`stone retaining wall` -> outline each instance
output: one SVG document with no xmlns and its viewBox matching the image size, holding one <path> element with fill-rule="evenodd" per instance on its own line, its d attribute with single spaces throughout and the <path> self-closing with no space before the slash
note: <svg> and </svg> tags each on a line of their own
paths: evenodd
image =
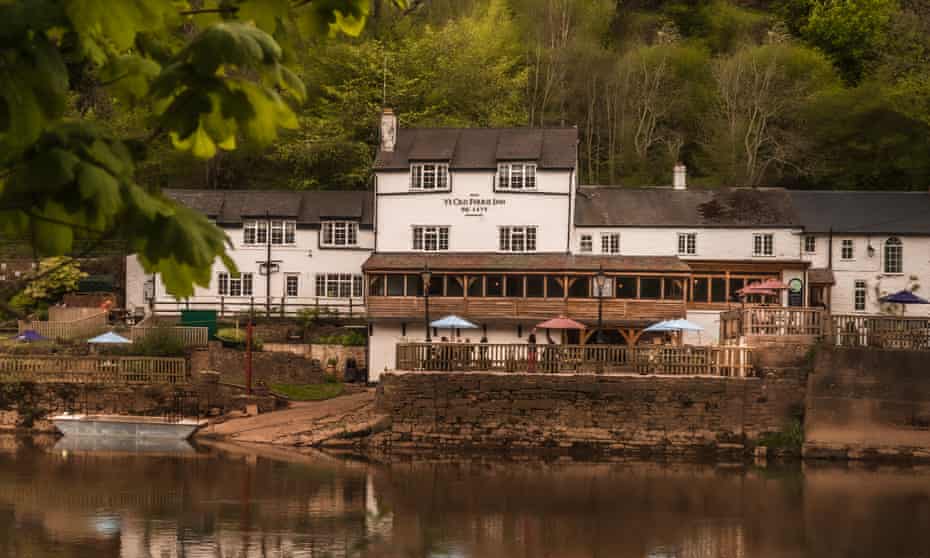
<svg viewBox="0 0 930 558">
<path fill-rule="evenodd" d="M 252 351 L 252 366 L 253 382 L 263 381 L 267 384 L 280 383 L 312 384 L 324 382 L 324 371 L 311 360 L 301 355 L 285 352 Z M 245 351 L 236 349 L 224 348 L 219 342 L 210 342 L 208 350 L 197 351 L 192 355 L 191 368 L 195 373 L 204 370 L 213 370 L 219 373 L 221 382 L 241 385 L 245 384 Z"/>
<path fill-rule="evenodd" d="M 24 382 L 0 383 L 0 430 L 18 429 L 22 428 L 40 432 L 51 432 L 55 430 L 48 417 L 67 412 L 104 414 L 160 416 L 180 412 L 186 415 L 216 415 L 241 407 L 241 392 L 218 386 L 210 377 L 196 383 L 179 387 L 164 385 L 140 386 L 108 386 L 89 384 L 41 383 Z M 265 412 L 275 409 L 276 402 L 270 398 L 253 398 Z"/>
<path fill-rule="evenodd" d="M 914 458 L 930 460 L 930 352 L 883 350 L 871 348 L 821 348 L 816 354 L 813 373 L 809 378 L 805 428 L 805 442 L 804 453 L 806 458 L 867 459 Z"/>
<path fill-rule="evenodd" d="M 378 408 L 392 417 L 392 429 L 384 444 L 394 451 L 428 448 L 435 449 L 592 451 L 602 453 L 675 454 L 741 454 L 752 448 L 763 433 L 785 430 L 804 408 L 805 374 L 803 370 L 793 369 L 759 378 L 738 379 L 697 377 L 667 377 L 628 375 L 601 375 L 396 372 L 382 374 L 377 399 Z"/>
</svg>

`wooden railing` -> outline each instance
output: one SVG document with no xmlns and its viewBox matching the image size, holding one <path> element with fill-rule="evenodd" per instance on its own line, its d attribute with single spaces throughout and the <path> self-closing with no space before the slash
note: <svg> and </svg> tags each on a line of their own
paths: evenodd
<svg viewBox="0 0 930 558">
<path fill-rule="evenodd" d="M 243 297 L 200 296 L 181 300 L 170 298 L 158 298 L 153 305 L 155 313 L 163 315 L 178 315 L 183 310 L 216 310 L 220 318 L 240 314 L 251 313 L 257 316 L 276 317 L 293 317 L 305 310 L 315 311 L 319 316 L 334 318 L 360 318 L 365 316 L 364 298 L 297 297 L 272 297 L 269 306 L 267 297 Z"/>
<path fill-rule="evenodd" d="M 18 321 L 18 330 L 21 335 L 26 331 L 31 330 L 46 338 L 54 340 L 59 339 L 71 340 L 78 339 L 86 339 L 97 335 L 106 330 L 108 323 L 106 311 L 100 311 L 92 315 L 78 319 L 67 321 Z"/>
<path fill-rule="evenodd" d="M 743 377 L 752 376 L 751 349 L 744 347 L 712 346 L 682 346 L 571 345 L 485 344 L 436 343 L 399 343 L 396 347 L 397 369 L 408 371 L 490 371 L 520 373 L 546 372 L 553 373 L 633 373 L 663 375 L 689 375 Z"/>
<path fill-rule="evenodd" d="M 826 333 L 828 326 L 828 314 L 824 309 L 807 307 L 779 307 L 753 306 L 720 313 L 720 341 L 731 341 L 743 336 L 807 336 L 818 339 Z"/>
<path fill-rule="evenodd" d="M 832 316 L 829 334 L 831 343 L 843 347 L 869 347 L 891 349 L 930 350 L 930 318 L 880 315 L 849 315 L 837 314 Z"/>
<path fill-rule="evenodd" d="M 144 325 L 135 326 L 130 329 L 130 334 L 131 340 L 135 343 L 143 340 L 150 335 L 166 335 L 178 340 L 186 347 L 200 347 L 208 345 L 209 333 L 208 327 L 194 326 L 164 326 L 150 325 L 142 324 Z"/>
<path fill-rule="evenodd" d="M 448 297 L 430 297 L 429 303 L 431 316 L 454 314 L 476 320 L 491 319 L 545 319 L 560 315 L 565 315 L 587 323 L 597 321 L 599 304 L 596 298 L 566 298 Z M 657 320 L 681 318 L 687 314 L 684 300 L 635 300 L 604 298 L 601 303 L 603 320 Z M 367 310 L 369 318 L 392 319 L 423 319 L 426 304 L 423 297 L 370 296 L 367 301 Z"/>
<path fill-rule="evenodd" d="M 119 385 L 136 384 L 179 384 L 187 382 L 187 367 L 185 358 L 147 357 L 88 357 L 13 355 L 0 355 L 0 382 L 17 382 L 103 384 Z"/>
</svg>

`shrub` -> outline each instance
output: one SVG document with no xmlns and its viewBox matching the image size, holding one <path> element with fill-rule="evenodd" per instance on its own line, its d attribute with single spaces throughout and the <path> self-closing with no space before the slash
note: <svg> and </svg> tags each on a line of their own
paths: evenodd
<svg viewBox="0 0 930 558">
<path fill-rule="evenodd" d="M 318 344 L 328 344 L 348 346 L 363 346 L 368 342 L 365 336 L 357 331 L 354 330 L 344 334 L 336 334 L 325 336 L 319 336 L 312 342 Z"/>
<path fill-rule="evenodd" d="M 785 431 L 773 432 L 767 433 L 762 435 L 759 440 L 758 445 L 794 453 L 800 453 L 804 442 L 804 431 L 802 421 L 795 418 Z"/>
<path fill-rule="evenodd" d="M 144 356 L 178 356 L 183 355 L 185 351 L 185 347 L 182 341 L 167 328 L 155 328 L 142 339 L 134 343 L 130 351 L 134 354 Z"/>
<path fill-rule="evenodd" d="M 216 338 L 226 347 L 245 350 L 246 346 L 246 332 L 244 329 L 224 328 L 217 331 Z M 253 333 L 252 344 L 252 350 L 259 351 L 262 349 L 263 342 Z"/>
</svg>

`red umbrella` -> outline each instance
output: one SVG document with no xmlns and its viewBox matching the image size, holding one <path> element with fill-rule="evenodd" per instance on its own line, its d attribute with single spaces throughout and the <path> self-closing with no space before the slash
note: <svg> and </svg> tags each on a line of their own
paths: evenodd
<svg viewBox="0 0 930 558">
<path fill-rule="evenodd" d="M 571 329 L 578 330 L 583 330 L 587 328 L 584 324 L 563 316 L 559 316 L 559 317 L 547 320 L 534 326 L 537 328 L 554 329 L 560 329 L 567 330 Z"/>
<path fill-rule="evenodd" d="M 773 290 L 762 288 L 756 285 L 752 285 L 739 290 L 738 289 L 737 293 L 742 296 L 755 295 L 760 295 L 773 296 L 777 295 L 777 292 Z"/>
<path fill-rule="evenodd" d="M 759 289 L 774 290 L 784 290 L 788 288 L 786 284 L 781 281 L 777 279 L 767 279 L 761 283 L 753 286 Z"/>
</svg>

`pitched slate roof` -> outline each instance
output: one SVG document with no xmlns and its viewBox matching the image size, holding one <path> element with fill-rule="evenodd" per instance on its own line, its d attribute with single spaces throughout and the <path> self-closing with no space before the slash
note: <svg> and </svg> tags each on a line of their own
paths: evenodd
<svg viewBox="0 0 930 558">
<path fill-rule="evenodd" d="M 695 189 L 677 190 L 665 188 L 581 187 L 576 198 L 575 224 L 579 226 L 726 227 L 751 227 L 798 226 L 799 222 L 788 192 L 782 189 Z"/>
<path fill-rule="evenodd" d="M 472 252 L 468 253 L 459 252 L 446 254 L 436 253 L 399 252 L 389 253 L 383 252 L 372 254 L 363 265 L 364 271 L 409 271 L 418 272 L 428 266 L 431 271 L 493 271 L 510 272 L 533 271 L 560 271 L 595 272 L 602 268 L 606 271 L 617 272 L 689 272 L 689 265 L 674 256 L 580 256 L 558 253 L 510 254 Z"/>
<path fill-rule="evenodd" d="M 791 195 L 797 212 L 806 231 L 814 233 L 828 233 L 831 229 L 837 233 L 882 234 L 930 234 L 930 193 L 923 191 L 914 192 L 896 191 L 791 191 Z"/>
<path fill-rule="evenodd" d="M 536 161 L 540 168 L 559 169 L 568 169 L 576 167 L 578 132 L 576 127 L 566 128 L 404 128 L 398 129 L 396 146 L 393 152 L 379 151 L 374 164 L 375 170 L 408 170 L 410 162 L 423 161 L 448 161 L 452 169 L 464 170 L 495 169 L 498 162 L 507 160 Z"/>
<path fill-rule="evenodd" d="M 363 226 L 371 226 L 373 222 L 372 194 L 365 191 L 309 191 L 253 190 L 182 190 L 170 189 L 163 191 L 171 198 L 214 219 L 220 224 L 239 224 L 244 219 L 268 216 L 273 217 L 295 219 L 299 225 L 318 225 L 322 220 L 338 218 L 356 220 Z"/>
</svg>

